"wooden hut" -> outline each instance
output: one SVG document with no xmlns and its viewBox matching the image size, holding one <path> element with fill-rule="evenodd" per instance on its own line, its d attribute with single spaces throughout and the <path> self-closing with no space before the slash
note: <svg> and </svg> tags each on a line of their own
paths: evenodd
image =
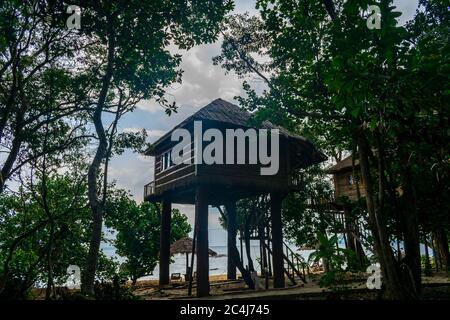
<svg viewBox="0 0 450 320">
<path fill-rule="evenodd" d="M 197 151 L 203 151 L 209 144 L 203 143 L 200 148 L 195 140 L 196 125 L 201 124 L 203 132 L 209 129 L 219 130 L 225 137 L 227 129 L 241 130 L 256 129 L 275 129 L 275 126 L 268 122 L 257 128 L 249 124 L 251 115 L 237 106 L 218 98 L 179 124 L 153 144 L 146 154 L 155 157 L 155 168 L 153 181 L 144 187 L 144 200 L 161 203 L 160 276 L 160 285 L 169 283 L 171 203 L 195 204 L 195 228 L 197 252 L 197 296 L 209 295 L 208 230 L 208 205 L 226 205 L 228 216 L 228 241 L 229 246 L 228 257 L 231 257 L 230 245 L 236 238 L 236 200 L 257 195 L 270 194 L 271 204 L 271 236 L 272 242 L 274 287 L 284 287 L 284 272 L 281 212 L 281 202 L 289 191 L 298 190 L 301 180 L 297 170 L 323 161 L 327 158 L 304 138 L 290 133 L 279 128 L 279 171 L 272 175 L 261 175 L 262 164 L 219 164 L 207 164 L 194 161 Z M 171 139 L 175 129 L 186 129 L 192 137 L 186 147 L 192 147 L 190 156 L 181 164 L 172 164 L 171 151 L 178 142 Z M 250 150 L 262 138 L 258 135 L 258 141 L 245 140 L 246 160 L 249 158 Z M 236 276 L 236 268 L 230 260 L 228 264 L 229 279 Z M 223 156 L 227 158 L 227 150 L 223 149 Z"/>
<path fill-rule="evenodd" d="M 358 201 L 358 191 L 360 196 L 360 197 L 364 196 L 364 183 L 361 177 L 360 173 L 359 160 L 355 159 L 353 167 L 352 162 L 352 158 L 353 157 L 349 156 L 344 159 L 336 164 L 327 169 L 326 172 L 333 175 L 334 188 L 335 192 L 335 199 L 342 197 L 347 197 L 351 201 Z"/>
<path fill-rule="evenodd" d="M 335 219 L 340 220 L 343 226 L 344 240 L 348 249 L 354 252 L 357 259 L 362 266 L 365 262 L 365 254 L 360 239 L 360 234 L 366 232 L 364 228 L 360 227 L 361 223 L 358 219 L 354 219 L 351 215 L 349 205 L 346 201 L 341 201 L 345 198 L 351 202 L 355 202 L 359 199 L 365 196 L 365 186 L 360 173 L 359 159 L 353 160 L 351 156 L 349 156 L 326 170 L 326 173 L 333 175 L 334 188 L 335 194 L 335 200 L 332 204 L 335 209 L 334 214 Z"/>
</svg>

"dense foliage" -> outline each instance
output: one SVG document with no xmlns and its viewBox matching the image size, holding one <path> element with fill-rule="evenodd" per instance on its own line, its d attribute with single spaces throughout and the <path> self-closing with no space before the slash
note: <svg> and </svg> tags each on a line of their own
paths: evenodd
<svg viewBox="0 0 450 320">
<path fill-rule="evenodd" d="M 138 278 L 152 273 L 158 261 L 160 229 L 160 219 L 158 211 L 155 205 L 147 202 L 137 205 L 134 200 L 130 199 L 129 195 L 123 192 L 116 192 L 116 194 L 111 196 L 105 208 L 105 212 L 106 226 L 112 228 L 115 238 L 112 243 L 116 249 L 117 254 L 127 259 L 121 266 L 121 271 L 135 283 Z M 186 216 L 180 213 L 178 209 L 172 209 L 171 236 L 171 242 L 174 242 L 188 235 L 192 227 L 188 224 Z"/>
<path fill-rule="evenodd" d="M 81 25 L 70 29 L 67 21 L 73 18 L 66 1 L 30 0 L 7 0 L 0 3 L 0 144 L 3 158 L 0 175 L 0 193 L 9 188 L 14 189 L 14 183 L 21 185 L 22 176 L 27 176 L 38 162 L 46 162 L 45 167 L 61 164 L 77 150 L 84 149 L 80 154 L 85 161 L 79 169 L 87 180 L 85 194 L 91 214 L 91 222 L 85 226 L 89 235 L 89 242 L 82 275 L 82 292 L 87 295 L 94 295 L 94 284 L 100 260 L 104 208 L 108 200 L 108 168 L 111 157 L 127 148 L 142 151 L 146 146 L 144 133 L 119 132 L 119 122 L 123 115 L 134 110 L 141 99 L 152 99 L 161 105 L 169 114 L 176 109 L 175 103 L 166 99 L 165 89 L 169 84 L 181 82 L 180 56 L 167 49 L 170 45 L 186 50 L 196 45 L 215 41 L 224 15 L 234 7 L 231 1 L 212 0 L 204 1 L 96 1 L 86 0 L 72 1 L 70 5 L 79 7 L 81 14 Z M 10 271 L 3 270 L 2 278 L 7 279 Z M 0 293 L 4 286 L 2 281 L 0 288 Z"/>
<path fill-rule="evenodd" d="M 371 242 L 376 259 L 381 263 L 386 295 L 392 298 L 417 298 L 420 294 L 420 254 L 421 232 L 432 233 L 444 262 L 444 268 L 448 268 L 449 204 L 447 200 L 449 192 L 449 86 L 449 42 L 450 14 L 447 1 L 438 0 L 420 1 L 421 10 L 416 13 L 414 19 L 402 26 L 396 21 L 400 15 L 390 0 L 372 1 L 296 1 L 261 0 L 256 2 L 261 18 L 238 15 L 230 17 L 224 27 L 222 53 L 213 60 L 227 71 L 232 70 L 242 77 L 257 76 L 267 84 L 267 89 L 259 94 L 248 81 L 243 84 L 248 96 L 238 98 L 243 106 L 255 113 L 256 121 L 267 120 L 284 125 L 316 142 L 335 161 L 340 161 L 344 151 L 359 160 L 361 178 L 365 183 L 365 216 L 372 234 Z M 379 29 L 367 27 L 367 20 L 371 17 L 367 9 L 373 3 L 380 8 L 381 25 Z M 404 257 L 390 246 L 393 239 L 404 242 Z M 295 239 L 305 238 L 309 231 L 301 230 L 287 233 Z M 304 210 L 298 210 L 299 220 L 303 219 Z M 326 219 L 319 219 L 322 224 L 327 224 Z M 287 210 L 287 217 L 293 217 Z"/>
</svg>

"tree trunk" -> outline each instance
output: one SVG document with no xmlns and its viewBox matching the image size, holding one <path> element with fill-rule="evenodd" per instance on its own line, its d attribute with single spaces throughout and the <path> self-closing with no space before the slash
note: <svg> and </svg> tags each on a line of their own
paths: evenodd
<svg viewBox="0 0 450 320">
<path fill-rule="evenodd" d="M 435 230 L 434 234 L 436 242 L 436 251 L 438 251 L 438 255 L 441 259 L 440 260 L 442 267 L 442 269 L 446 271 L 446 272 L 450 272 L 450 255 L 449 251 L 448 238 L 443 228 L 439 228 Z"/>
<path fill-rule="evenodd" d="M 251 290 L 255 288 L 253 280 L 252 280 L 250 272 L 246 269 L 245 269 L 239 256 L 239 252 L 236 246 L 235 244 L 231 249 L 232 255 L 231 257 L 238 270 L 239 270 L 245 282 Z"/>
<path fill-rule="evenodd" d="M 245 282 L 249 287 L 250 289 L 254 289 L 254 283 L 248 270 L 244 268 L 243 263 L 240 256 L 237 248 L 236 241 L 229 241 L 228 244 L 229 252 L 228 250 L 229 257 L 227 258 L 231 259 L 231 265 L 238 269 L 242 276 Z M 235 224 L 236 212 L 236 206 L 235 202 L 230 202 L 225 204 L 226 210 L 228 214 L 228 224 Z M 241 235 L 241 249 L 242 247 L 242 233 Z"/>
<path fill-rule="evenodd" d="M 351 216 L 348 207 L 344 207 L 344 212 L 345 226 L 347 238 L 346 242 L 348 247 L 347 248 L 355 253 L 356 258 L 359 266 L 362 267 L 365 265 L 366 257 L 360 241 L 355 236 L 355 234 L 358 234 L 357 226 L 354 220 Z"/>
<path fill-rule="evenodd" d="M 20 125 L 17 125 L 20 127 L 15 129 L 15 136 L 12 142 L 12 146 L 0 172 L 0 193 L 3 193 L 5 186 L 6 182 L 10 175 L 14 164 L 19 154 L 20 148 L 22 144 L 22 139 L 20 131 L 22 129 Z"/>
<path fill-rule="evenodd" d="M 86 261 L 86 265 L 82 279 L 82 292 L 87 295 L 94 295 L 94 284 L 102 233 L 103 211 L 103 205 L 98 196 L 98 179 L 99 171 L 102 161 L 107 157 L 107 139 L 104 127 L 102 121 L 102 114 L 105 104 L 109 88 L 113 74 L 113 69 L 115 50 L 115 43 L 113 35 L 109 35 L 108 52 L 108 59 L 106 72 L 103 78 L 101 92 L 100 90 L 99 99 L 93 115 L 93 120 L 96 132 L 99 140 L 99 144 L 96 153 L 88 170 L 88 195 L 89 205 L 91 209 L 93 221 L 88 255 Z"/>
<path fill-rule="evenodd" d="M 18 82 L 17 76 L 18 64 L 19 59 L 14 59 L 15 61 L 13 65 L 12 72 L 11 71 L 12 77 L 12 81 L 11 86 L 10 93 L 5 105 L 1 108 L 0 127 L 0 141 L 2 140 L 4 135 L 4 131 L 8 122 L 9 117 L 14 107 L 16 100 L 17 94 L 19 89 L 17 84 Z"/>
<path fill-rule="evenodd" d="M 439 272 L 440 268 L 439 260 L 438 256 L 438 252 L 437 252 L 434 240 L 433 232 L 431 235 L 431 241 L 430 243 L 432 250 L 433 257 L 435 265 L 435 271 L 438 272 Z"/>
<path fill-rule="evenodd" d="M 54 222 L 52 219 L 50 229 L 50 234 L 48 247 L 47 256 L 47 269 L 48 274 L 47 279 L 47 285 L 45 299 L 47 300 L 51 299 L 51 296 L 54 284 L 53 283 L 53 267 L 52 256 L 54 237 Z"/>
<path fill-rule="evenodd" d="M 403 212 L 403 230 L 405 254 L 405 261 L 408 268 L 407 272 L 408 272 L 412 282 L 412 290 L 414 290 L 416 295 L 419 295 L 421 290 L 421 269 L 420 244 L 418 218 L 416 203 L 415 199 L 416 199 L 412 180 L 411 171 L 408 164 L 406 164 L 404 172 L 405 186 L 404 194 L 407 205 Z"/>
<path fill-rule="evenodd" d="M 374 239 L 374 246 L 378 259 L 380 263 L 383 277 L 383 283 L 386 289 L 386 298 L 391 299 L 406 299 L 411 297 L 406 290 L 402 287 L 401 280 L 395 261 L 394 255 L 390 246 L 389 236 L 388 236 L 381 212 L 376 209 L 375 205 L 372 181 L 370 172 L 369 157 L 369 147 L 366 139 L 361 132 L 358 137 L 358 141 L 360 161 L 361 173 L 365 188 L 367 211 L 368 209 L 370 227 L 372 231 Z"/>
</svg>

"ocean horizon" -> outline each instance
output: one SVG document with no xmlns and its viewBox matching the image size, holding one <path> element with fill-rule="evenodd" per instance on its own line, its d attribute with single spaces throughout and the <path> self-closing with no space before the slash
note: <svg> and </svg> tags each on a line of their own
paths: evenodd
<svg viewBox="0 0 450 320">
<path fill-rule="evenodd" d="M 217 256 L 209 258 L 209 275 L 222 275 L 227 273 L 227 245 L 216 245 L 208 247 L 217 253 Z M 172 262 L 169 267 L 169 273 L 179 273 L 184 276 L 186 269 L 186 254 L 177 254 L 172 257 Z M 258 241 L 251 241 L 250 254 L 253 261 L 254 267 L 259 273 L 260 270 L 260 247 Z M 111 246 L 104 246 L 102 249 L 107 256 L 116 258 L 120 262 L 126 261 L 126 258 L 118 256 L 115 251 L 115 248 Z M 151 275 L 147 275 L 138 279 L 139 280 L 155 280 L 159 279 L 159 265 L 157 265 Z M 288 245 L 292 250 L 300 255 L 307 260 L 312 250 L 300 250 L 292 245 Z M 248 260 L 246 256 L 245 245 L 243 246 L 244 266 L 245 268 L 248 264 Z M 194 272 L 196 268 L 196 261 L 194 256 Z M 237 247 L 240 254 L 240 243 L 237 243 Z M 189 254 L 189 265 L 191 262 L 191 254 Z"/>
</svg>

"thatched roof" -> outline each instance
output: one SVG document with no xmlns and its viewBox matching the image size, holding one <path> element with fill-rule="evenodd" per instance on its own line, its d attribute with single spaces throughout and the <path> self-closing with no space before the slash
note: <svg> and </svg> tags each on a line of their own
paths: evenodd
<svg viewBox="0 0 450 320">
<path fill-rule="evenodd" d="M 170 248 L 170 253 L 171 255 L 176 254 L 181 254 L 192 253 L 193 241 L 193 239 L 189 237 L 185 237 L 173 243 Z M 212 256 L 216 256 L 217 254 L 216 252 L 210 249 L 208 249 L 209 251 L 209 255 Z"/>
<path fill-rule="evenodd" d="M 236 105 L 219 98 L 213 101 L 180 123 L 155 142 L 150 149 L 145 152 L 146 155 L 154 156 L 158 153 L 156 151 L 165 141 L 170 140 L 172 131 L 178 128 L 184 128 L 189 123 L 193 121 L 201 121 L 206 120 L 229 124 L 240 127 L 251 127 L 249 121 L 252 117 L 250 113 Z M 304 167 L 324 161 L 328 158 L 315 148 L 313 144 L 305 138 L 291 133 L 285 129 L 274 125 L 268 121 L 264 121 L 260 127 L 254 129 L 279 129 L 280 135 L 289 141 L 294 150 L 298 152 L 298 166 Z"/>
<path fill-rule="evenodd" d="M 352 156 L 348 156 L 348 157 L 344 159 L 336 164 L 327 169 L 325 172 L 331 174 L 339 172 L 339 171 L 343 171 L 348 170 L 352 168 Z M 359 160 L 357 159 L 355 159 L 355 166 L 356 168 L 359 167 Z"/>
<path fill-rule="evenodd" d="M 196 120 L 209 120 L 232 124 L 239 126 L 246 126 L 251 117 L 250 113 L 238 107 L 238 106 L 219 98 L 213 101 L 201 109 L 192 116 Z"/>
</svg>

